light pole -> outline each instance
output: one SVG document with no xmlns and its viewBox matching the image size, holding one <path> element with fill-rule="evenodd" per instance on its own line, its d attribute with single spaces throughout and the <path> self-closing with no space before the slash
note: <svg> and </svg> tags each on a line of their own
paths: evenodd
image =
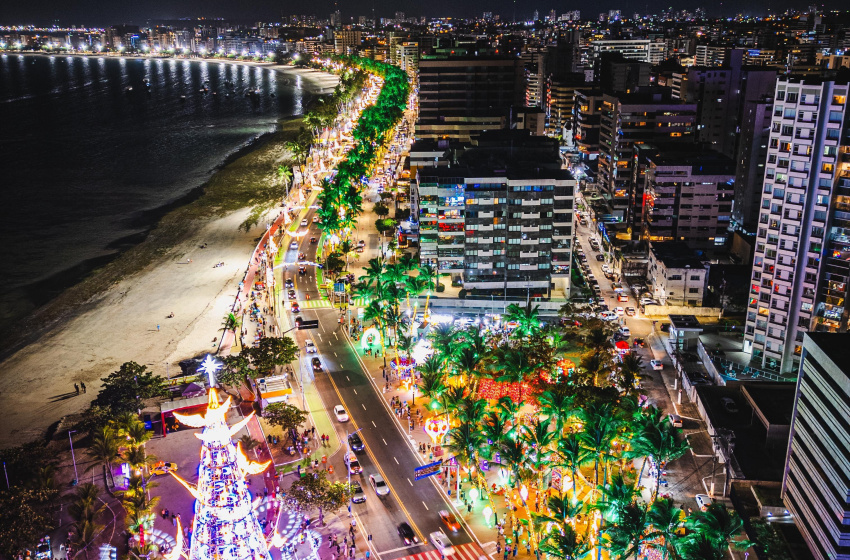
<svg viewBox="0 0 850 560">
<path fill-rule="evenodd" d="M 74 486 L 76 486 L 78 482 L 78 475 L 73 444 L 72 438 L 72 434 L 76 432 L 76 430 L 69 430 L 69 439 L 70 447 L 72 455 L 72 459 L 74 468 L 75 476 L 73 483 Z M 7 487 L 8 485 L 8 475 L 7 477 Z M 4 471 L 5 469 L 5 461 L 4 463 Z"/>
</svg>

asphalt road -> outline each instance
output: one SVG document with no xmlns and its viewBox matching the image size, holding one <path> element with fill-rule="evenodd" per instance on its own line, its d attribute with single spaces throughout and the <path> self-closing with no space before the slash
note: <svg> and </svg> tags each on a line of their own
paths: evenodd
<svg viewBox="0 0 850 560">
<path fill-rule="evenodd" d="M 431 532 L 442 529 L 456 545 L 475 541 L 464 525 L 458 533 L 450 533 L 441 522 L 438 512 L 449 508 L 435 477 L 414 482 L 414 469 L 424 463 L 414 451 L 401 427 L 381 396 L 379 385 L 373 384 L 339 324 L 339 310 L 327 307 L 320 308 L 302 308 L 298 314 L 305 320 L 319 319 L 319 329 L 292 332 L 302 349 L 307 339 L 313 339 L 319 354 L 308 354 L 304 357 L 302 375 L 314 381 L 328 409 L 342 403 L 350 415 L 350 421 L 343 423 L 333 420 L 341 441 L 345 444 L 346 434 L 359 429 L 367 450 L 356 454 L 364 472 L 351 476 L 362 484 L 367 500 L 362 504 L 352 504 L 353 511 L 368 534 L 372 535 L 373 552 L 385 560 L 391 560 L 431 549 L 430 545 L 405 546 L 397 532 L 398 523 L 407 521 L 424 543 Z M 294 278 L 297 300 L 303 302 L 308 293 L 313 301 L 319 298 L 313 266 L 307 266 L 306 274 L 298 275 L 297 266 L 290 265 L 283 276 Z M 310 237 L 319 237 L 319 230 L 312 222 L 313 210 L 308 215 L 308 227 L 299 227 L 299 231 L 308 231 L 300 237 L 298 250 L 288 250 L 286 261 L 293 262 L 298 252 L 303 252 L 307 261 L 314 261 L 318 245 L 309 243 Z M 369 483 L 369 474 L 380 473 L 390 488 L 390 494 L 381 498 L 375 494 Z M 344 452 L 329 458 L 339 479 L 345 479 L 347 470 L 343 460 Z M 378 235 L 368 236 L 366 258 L 378 247 Z M 322 360 L 323 370 L 313 372 L 309 362 L 317 355 Z"/>
</svg>

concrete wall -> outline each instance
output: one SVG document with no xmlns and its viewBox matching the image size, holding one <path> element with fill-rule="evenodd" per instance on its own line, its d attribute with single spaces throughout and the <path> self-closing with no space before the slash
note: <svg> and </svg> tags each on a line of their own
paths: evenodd
<svg viewBox="0 0 850 560">
<path fill-rule="evenodd" d="M 655 317 L 665 317 L 668 315 L 693 315 L 699 317 L 720 317 L 723 308 L 698 307 L 663 305 L 646 305 L 644 309 L 644 315 Z"/>
</svg>

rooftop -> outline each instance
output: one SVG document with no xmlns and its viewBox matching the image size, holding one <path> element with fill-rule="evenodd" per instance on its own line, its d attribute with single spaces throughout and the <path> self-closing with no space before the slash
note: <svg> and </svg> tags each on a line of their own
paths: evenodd
<svg viewBox="0 0 850 560">
<path fill-rule="evenodd" d="M 693 329 L 700 328 L 701 325 L 695 315 L 669 315 L 672 327 L 678 329 Z"/>
<path fill-rule="evenodd" d="M 850 353 L 847 352 L 847 348 L 850 347 L 850 333 L 809 332 L 805 335 L 813 341 L 823 353 L 827 355 L 840 370 L 848 377 L 850 377 Z"/>
<path fill-rule="evenodd" d="M 660 261 L 668 268 L 687 268 L 704 269 L 705 268 L 701 260 L 697 257 L 695 253 L 686 243 L 679 241 L 670 241 L 666 242 L 654 242 L 650 243 L 650 250 L 654 255 L 656 260 Z"/>
</svg>

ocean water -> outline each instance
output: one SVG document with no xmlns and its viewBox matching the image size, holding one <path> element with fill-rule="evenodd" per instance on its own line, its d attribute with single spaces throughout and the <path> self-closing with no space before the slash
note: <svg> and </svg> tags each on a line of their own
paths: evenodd
<svg viewBox="0 0 850 560">
<path fill-rule="evenodd" d="M 0 286 L 0 326 L 7 326 L 146 235 L 166 207 L 198 188 L 227 157 L 274 128 L 280 118 L 300 113 L 310 97 L 310 88 L 299 79 L 270 69 L 206 61 L 94 58 L 52 56 L 0 55 Z"/>
</svg>

